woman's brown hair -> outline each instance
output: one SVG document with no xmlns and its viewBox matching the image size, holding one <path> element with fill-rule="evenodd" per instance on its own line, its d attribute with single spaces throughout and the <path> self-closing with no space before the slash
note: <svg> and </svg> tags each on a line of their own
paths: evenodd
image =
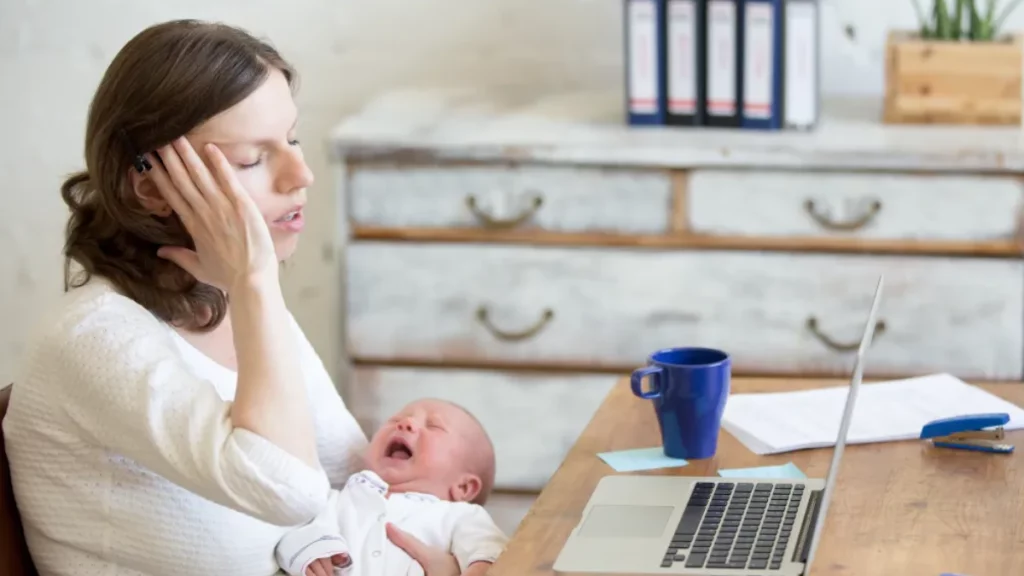
<svg viewBox="0 0 1024 576">
<path fill-rule="evenodd" d="M 85 284 L 94 274 L 112 281 L 118 289 L 166 322 L 192 330 L 210 330 L 221 322 L 227 310 L 226 297 L 219 289 L 201 283 L 175 264 L 156 256 L 160 246 L 195 246 L 177 216 L 159 217 L 142 207 L 128 178 L 136 156 L 167 144 L 221 112 L 237 104 L 261 86 L 273 69 L 280 70 L 293 86 L 296 77 L 293 69 L 272 46 L 235 27 L 182 19 L 152 26 L 131 39 L 118 53 L 104 75 L 90 106 L 85 137 L 86 170 L 69 177 L 61 187 L 62 197 L 72 212 L 66 230 L 65 290 Z M 78 262 L 82 271 L 72 276 L 71 261 Z"/>
</svg>

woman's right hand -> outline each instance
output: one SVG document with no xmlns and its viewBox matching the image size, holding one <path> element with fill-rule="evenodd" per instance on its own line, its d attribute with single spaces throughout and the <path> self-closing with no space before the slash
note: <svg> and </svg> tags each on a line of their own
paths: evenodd
<svg viewBox="0 0 1024 576">
<path fill-rule="evenodd" d="M 445 550 L 428 546 L 414 536 L 392 524 L 388 522 L 385 526 L 387 536 L 390 541 L 405 552 L 422 567 L 425 576 L 457 576 L 461 574 L 460 568 L 454 556 Z"/>
<path fill-rule="evenodd" d="M 158 150 L 159 161 L 149 158 L 152 168 L 148 172 L 163 197 L 178 215 L 196 245 L 194 251 L 184 247 L 160 247 L 158 255 L 177 264 L 202 282 L 229 292 L 237 283 L 270 276 L 277 280 L 278 262 L 268 227 L 252 199 L 236 178 L 234 171 L 221 151 L 213 143 L 205 146 L 205 164 L 186 138 L 182 137 Z"/>
</svg>

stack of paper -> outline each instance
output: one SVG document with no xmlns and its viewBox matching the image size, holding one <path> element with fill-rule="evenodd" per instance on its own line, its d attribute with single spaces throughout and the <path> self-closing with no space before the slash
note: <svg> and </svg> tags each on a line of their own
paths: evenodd
<svg viewBox="0 0 1024 576">
<path fill-rule="evenodd" d="M 896 381 L 860 385 L 847 442 L 851 444 L 904 440 L 919 438 L 922 427 L 931 420 L 970 414 L 1008 413 L 1011 421 L 1003 427 L 1008 430 L 1024 428 L 1024 410 L 977 387 L 968 384 L 948 374 L 939 374 Z M 740 394 L 729 397 L 723 418 L 723 427 L 756 454 L 773 454 L 809 448 L 834 446 L 850 386 L 782 393 Z"/>
</svg>

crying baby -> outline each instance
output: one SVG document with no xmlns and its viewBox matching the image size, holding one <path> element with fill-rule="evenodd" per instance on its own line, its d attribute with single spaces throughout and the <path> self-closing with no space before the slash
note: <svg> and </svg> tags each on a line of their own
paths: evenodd
<svg viewBox="0 0 1024 576">
<path fill-rule="evenodd" d="M 475 573 L 493 562 L 504 548 L 507 538 L 482 507 L 493 486 L 495 473 L 495 457 L 492 443 L 480 422 L 461 406 L 441 400 L 425 399 L 410 403 L 388 420 L 373 436 L 364 455 L 365 469 L 351 476 L 343 490 L 333 492 L 327 510 L 310 523 L 287 533 L 278 545 L 276 557 L 284 572 L 296 576 L 318 575 L 317 564 L 334 564 L 326 574 L 336 573 L 380 576 L 418 572 L 419 566 L 386 538 L 385 525 L 391 523 L 411 534 L 429 546 L 444 548 L 454 555 L 463 573 Z"/>
<path fill-rule="evenodd" d="M 435 399 L 425 399 L 411 403 L 390 418 L 373 436 L 365 454 L 366 467 L 387 483 L 391 492 L 415 492 L 433 495 L 443 500 L 484 504 L 493 485 L 495 472 L 495 455 L 490 439 L 480 422 L 467 411 L 454 403 Z"/>
</svg>

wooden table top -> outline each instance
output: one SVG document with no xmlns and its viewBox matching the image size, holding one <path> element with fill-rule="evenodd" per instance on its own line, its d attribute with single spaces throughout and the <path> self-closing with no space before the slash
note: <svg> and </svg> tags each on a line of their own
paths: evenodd
<svg viewBox="0 0 1024 576">
<path fill-rule="evenodd" d="M 1024 574 L 1024 430 L 1007 432 L 1007 441 L 1021 446 L 1011 455 L 1004 455 L 935 448 L 920 440 L 847 446 L 820 546 L 811 571 L 811 576 L 938 576 L 946 572 L 974 576 L 1007 576 Z M 552 565 L 601 477 L 617 473 L 595 455 L 602 452 L 660 445 L 660 437 L 651 405 L 632 395 L 627 378 L 614 387 L 532 507 L 489 574 L 501 576 L 553 575 Z M 755 455 L 723 430 L 717 456 L 678 468 L 647 471 L 638 474 L 716 476 L 718 469 L 783 464 L 792 460 L 808 477 L 826 477 L 832 448 L 808 450 L 768 456 Z M 848 384 L 846 380 L 753 379 L 733 378 L 733 393 L 786 391 Z M 1024 407 L 1024 383 L 978 384 L 982 388 Z"/>
</svg>

